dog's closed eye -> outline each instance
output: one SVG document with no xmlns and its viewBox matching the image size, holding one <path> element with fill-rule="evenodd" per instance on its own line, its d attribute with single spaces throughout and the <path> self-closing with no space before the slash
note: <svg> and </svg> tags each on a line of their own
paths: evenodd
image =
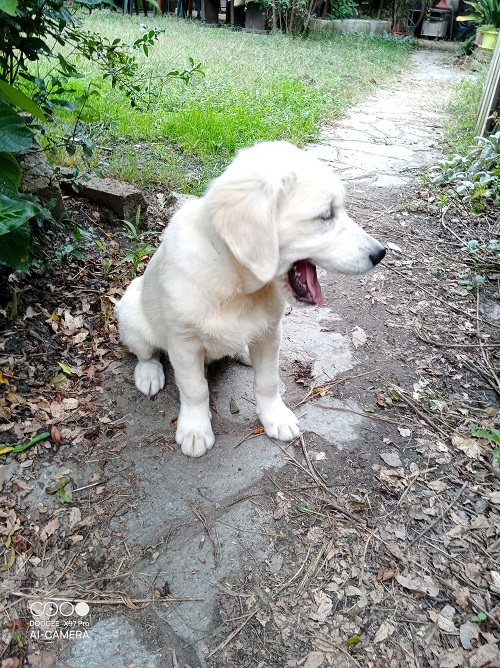
<svg viewBox="0 0 500 668">
<path fill-rule="evenodd" d="M 333 219 L 334 218 L 334 214 L 333 207 L 330 207 L 328 210 L 323 213 L 319 215 L 319 219 L 325 221 L 329 221 Z"/>
</svg>

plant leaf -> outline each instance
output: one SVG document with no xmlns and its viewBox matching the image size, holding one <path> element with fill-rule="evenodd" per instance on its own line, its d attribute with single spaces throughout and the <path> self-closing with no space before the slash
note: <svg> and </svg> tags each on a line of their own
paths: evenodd
<svg viewBox="0 0 500 668">
<path fill-rule="evenodd" d="M 17 191 L 20 185 L 22 174 L 20 166 L 14 156 L 10 153 L 1 152 L 0 155 L 0 181 L 7 181 L 13 191 Z"/>
<path fill-rule="evenodd" d="M 16 16 L 16 9 L 18 4 L 18 0 L 0 0 L 0 11 L 4 12 L 11 16 Z"/>
<path fill-rule="evenodd" d="M 50 432 L 44 432 L 34 437 L 31 441 L 26 444 L 20 444 L 14 447 L 12 451 L 13 453 L 17 454 L 24 451 L 29 448 L 41 441 L 46 439 L 50 437 Z"/>
<path fill-rule="evenodd" d="M 0 101 L 0 152 L 17 153 L 27 149 L 32 145 L 34 135 L 17 112 L 12 109 L 12 107 L 4 102 Z"/>
<path fill-rule="evenodd" d="M 0 95 L 4 100 L 37 118 L 43 122 L 47 122 L 47 119 L 38 105 L 21 91 L 2 80 L 0 80 Z"/>
<path fill-rule="evenodd" d="M 26 224 L 21 226 L 9 233 L 1 236 L 0 251 L 0 265 L 7 266 L 20 271 L 27 271 L 29 267 L 29 250 L 30 226 Z M 1 209 L 0 211 L 0 220 L 1 218 Z"/>
</svg>

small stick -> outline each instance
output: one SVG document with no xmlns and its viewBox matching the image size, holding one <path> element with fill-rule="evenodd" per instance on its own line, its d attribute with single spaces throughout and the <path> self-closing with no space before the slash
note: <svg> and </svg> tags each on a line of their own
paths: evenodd
<svg viewBox="0 0 500 668">
<path fill-rule="evenodd" d="M 479 323 L 479 318 L 477 321 L 477 334 L 479 342 L 481 349 L 481 353 L 484 361 L 487 368 L 491 373 L 495 381 L 496 386 L 495 389 L 498 394 L 500 394 L 500 381 L 496 373 L 487 356 L 481 340 L 481 335 Z M 476 289 L 476 311 L 477 317 L 479 316 L 480 296 L 479 286 Z"/>
<path fill-rule="evenodd" d="M 437 295 L 429 290 L 425 288 L 420 284 L 406 276 L 402 273 L 387 263 L 384 263 L 384 267 L 389 269 L 417 287 L 435 299 L 446 305 L 449 308 L 460 314 L 465 316 L 470 319 L 475 319 L 477 316 L 457 307 Z M 493 327 L 500 328 L 500 325 L 492 322 L 488 322 L 480 318 L 479 319 L 480 321 Z"/>
<path fill-rule="evenodd" d="M 347 412 L 364 417 L 374 420 L 382 421 L 399 426 L 408 427 L 407 423 L 403 423 L 399 421 L 386 417 L 369 413 L 364 413 L 351 409 L 344 407 L 328 406 L 324 406 L 318 403 L 318 407 L 327 410 L 334 410 L 343 412 Z"/>
<path fill-rule="evenodd" d="M 416 329 L 416 334 L 419 339 L 429 344 L 437 347 L 454 348 L 493 348 L 500 347 L 500 343 L 476 344 L 459 344 L 441 343 L 433 340 L 424 335 L 423 331 L 420 327 Z"/>
<path fill-rule="evenodd" d="M 191 501 L 189 504 L 192 511 L 202 524 L 207 534 L 211 540 L 213 545 L 213 551 L 215 568 L 219 565 L 222 556 L 221 552 L 220 543 L 217 533 L 216 529 L 210 526 L 206 518 L 197 506 Z"/>
<path fill-rule="evenodd" d="M 327 380 L 324 382 L 324 386 L 328 385 L 328 390 L 333 387 L 341 383 L 359 378 L 376 373 L 380 372 L 380 369 L 375 369 L 370 371 L 359 374 L 352 376 L 337 379 L 333 380 Z M 307 402 L 312 398 L 315 398 L 314 391 L 320 386 L 316 385 L 310 389 L 299 402 L 293 405 L 292 408 L 294 409 Z"/>
<path fill-rule="evenodd" d="M 257 607 L 248 614 L 245 620 L 241 623 L 239 627 L 229 634 L 230 635 L 206 656 L 206 660 L 226 647 L 232 640 L 245 626 L 250 620 L 261 608 Z"/>
<path fill-rule="evenodd" d="M 448 435 L 437 425 L 424 413 L 410 400 L 406 397 L 405 397 L 403 392 L 400 388 L 396 387 L 396 389 L 400 397 L 414 412 L 445 439 Z"/>
<path fill-rule="evenodd" d="M 334 495 L 327 485 L 325 481 L 313 466 L 308 455 L 303 435 L 301 435 L 300 440 L 303 453 L 311 476 L 323 490 L 327 492 L 330 496 L 334 496 Z M 344 508 L 329 500 L 327 505 L 337 512 L 344 515 L 350 519 L 351 519 L 366 526 L 366 521 L 358 517 Z"/>
<path fill-rule="evenodd" d="M 459 491 L 455 497 L 442 512 L 441 515 L 432 522 L 415 538 L 408 544 L 407 549 L 411 548 L 414 544 L 424 536 L 432 528 L 442 520 L 452 507 L 456 504 L 463 492 L 468 483 L 466 481 L 462 486 Z"/>
<path fill-rule="evenodd" d="M 172 656 L 173 668 L 179 668 L 179 665 L 177 660 L 176 653 L 174 649 L 171 650 Z"/>
<path fill-rule="evenodd" d="M 498 394 L 500 394 L 500 392 L 494 383 L 492 379 L 482 368 L 478 366 L 475 368 L 470 365 L 464 360 L 462 360 L 462 364 L 466 367 L 473 373 L 477 373 L 482 377 L 484 381 L 488 383 L 493 390 Z"/>
</svg>

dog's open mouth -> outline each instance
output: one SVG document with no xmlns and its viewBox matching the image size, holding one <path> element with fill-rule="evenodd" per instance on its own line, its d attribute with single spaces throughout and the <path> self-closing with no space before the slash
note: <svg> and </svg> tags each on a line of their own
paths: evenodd
<svg viewBox="0 0 500 668">
<path fill-rule="evenodd" d="M 316 266 L 308 260 L 299 260 L 293 264 L 291 268 L 288 272 L 288 281 L 294 293 L 296 299 L 301 302 L 312 305 L 324 305 L 324 300 L 322 294 L 320 285 L 317 278 Z"/>
</svg>

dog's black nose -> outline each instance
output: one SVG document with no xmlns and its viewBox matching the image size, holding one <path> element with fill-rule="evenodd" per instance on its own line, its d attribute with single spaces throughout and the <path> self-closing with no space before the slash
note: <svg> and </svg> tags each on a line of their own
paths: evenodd
<svg viewBox="0 0 500 668">
<path fill-rule="evenodd" d="M 382 246 L 377 252 L 371 253 L 369 257 L 372 262 L 373 266 L 377 265 L 385 256 L 386 254 L 386 249 Z"/>
</svg>

